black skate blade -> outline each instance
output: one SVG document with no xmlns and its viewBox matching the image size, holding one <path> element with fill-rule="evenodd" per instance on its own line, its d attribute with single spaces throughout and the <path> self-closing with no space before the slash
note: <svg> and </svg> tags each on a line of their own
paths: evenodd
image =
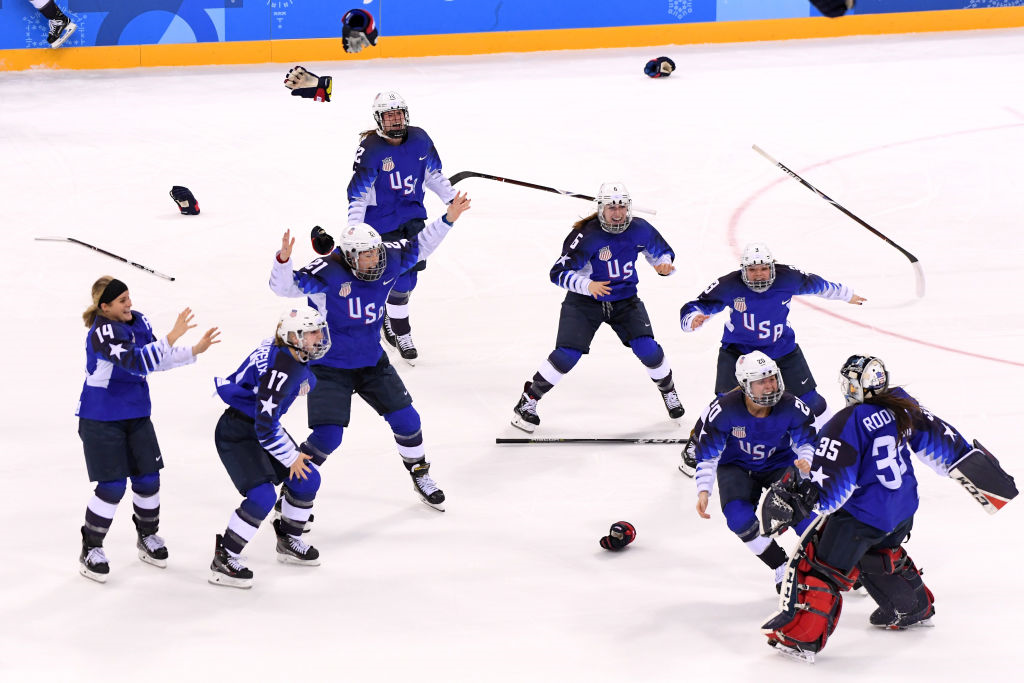
<svg viewBox="0 0 1024 683">
<path fill-rule="evenodd" d="M 139 548 L 138 553 L 139 559 L 143 562 L 159 568 L 167 568 L 167 559 L 162 560 L 151 556 L 145 551 Z"/>
<path fill-rule="evenodd" d="M 211 571 L 211 575 L 208 579 L 208 582 L 215 585 L 245 589 L 250 589 L 252 586 L 252 579 L 241 579 L 233 578 L 219 572 Z"/>
<path fill-rule="evenodd" d="M 82 565 L 80 565 L 79 572 L 82 576 L 91 580 L 102 584 L 107 581 L 108 575 L 94 572 Z"/>
<path fill-rule="evenodd" d="M 775 648 L 778 653 L 788 658 L 810 664 L 815 662 L 815 653 L 807 651 L 800 650 L 796 648 L 785 645 L 777 641 L 769 640 L 769 645 Z"/>
</svg>

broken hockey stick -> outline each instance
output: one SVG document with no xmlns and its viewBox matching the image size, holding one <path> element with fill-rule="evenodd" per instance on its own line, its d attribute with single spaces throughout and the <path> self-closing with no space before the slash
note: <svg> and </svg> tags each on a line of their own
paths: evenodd
<svg viewBox="0 0 1024 683">
<path fill-rule="evenodd" d="M 71 237 L 36 237 L 35 241 L 45 241 L 68 242 L 80 245 L 115 259 L 159 277 L 173 282 L 175 278 L 157 271 L 95 246 Z"/>
<path fill-rule="evenodd" d="M 915 256 L 825 194 L 789 168 L 769 155 L 756 144 L 751 147 L 758 153 L 801 184 L 866 229 L 900 252 L 909 259 L 914 269 L 916 285 L 916 293 L 919 298 L 925 295 L 925 281 L 922 267 L 918 260 Z"/>
<path fill-rule="evenodd" d="M 468 178 L 482 178 L 539 190 L 590 201 L 595 201 L 595 197 L 578 193 L 522 181 L 497 176 L 484 173 L 469 171 L 464 171 L 456 173 L 450 177 L 449 182 L 453 185 Z M 657 215 L 656 210 L 640 207 L 634 204 L 632 208 L 635 212 L 644 213 L 650 215 Z"/>
<path fill-rule="evenodd" d="M 608 443 L 631 444 L 685 444 L 689 439 L 634 438 L 563 438 L 552 437 L 548 438 L 495 438 L 495 444 L 539 444 L 562 443 Z"/>
</svg>

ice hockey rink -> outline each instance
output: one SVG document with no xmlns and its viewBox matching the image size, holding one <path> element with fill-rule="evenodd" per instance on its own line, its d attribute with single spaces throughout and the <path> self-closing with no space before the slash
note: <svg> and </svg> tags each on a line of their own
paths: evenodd
<svg viewBox="0 0 1024 683">
<path fill-rule="evenodd" d="M 813 667 L 778 656 L 758 630 L 777 605 L 771 574 L 727 528 L 714 494 L 710 521 L 697 518 L 694 482 L 678 473 L 679 446 L 495 445 L 495 438 L 520 436 L 508 421 L 523 384 L 553 347 L 562 292 L 547 277 L 572 222 L 592 209 L 579 200 L 473 178 L 458 185 L 474 202 L 422 273 L 410 307 L 420 360 L 414 369 L 393 358 L 421 413 L 432 474 L 449 498 L 444 514 L 418 502 L 385 423 L 357 398 L 342 447 L 326 462 L 311 541 L 322 552 L 322 567 L 279 565 L 267 524 L 244 555 L 257 580 L 251 591 L 210 586 L 206 581 L 215 539 L 240 501 L 213 449 L 213 428 L 224 406 L 213 394 L 213 377 L 230 372 L 273 327 L 284 302 L 267 288 L 271 260 L 286 228 L 298 234 L 296 261 L 310 260 L 309 229 L 343 227 L 351 160 L 377 91 L 397 89 L 437 144 L 446 172 L 481 171 L 593 195 L 602 181 L 622 180 L 675 249 L 677 273 L 662 279 L 640 260 L 640 293 L 673 367 L 687 415 L 675 425 L 638 360 L 604 327 L 588 357 L 540 404 L 540 437 L 684 437 L 712 394 L 722 315 L 692 335 L 679 331 L 678 308 L 736 265 L 745 242 L 767 241 L 779 260 L 847 284 L 869 300 L 863 307 L 805 297 L 794 302 L 790 320 L 832 411 L 841 408 L 837 369 L 852 352 L 882 356 L 896 382 L 997 455 L 1011 475 L 1024 476 L 1018 441 L 1024 334 L 1017 302 L 1022 274 L 1020 163 L 1024 146 L 1024 30 L 472 57 L 305 64 L 313 73 L 334 75 L 334 100 L 327 105 L 291 97 L 281 83 L 290 64 L 0 74 L 0 230 L 8 251 L 3 266 L 3 457 L 0 464 L 6 534 L 0 573 L 0 680 L 66 681 L 299 680 L 332 681 L 783 681 L 814 675 L 832 681 L 1008 680 L 1018 676 L 1022 500 L 989 517 L 964 490 L 915 461 L 922 500 L 909 550 L 936 596 L 935 628 L 888 633 L 868 626 L 871 598 L 847 594 L 840 625 Z M 161 335 L 187 305 L 201 327 L 220 326 L 223 340 L 190 367 L 152 376 L 153 418 L 164 456 L 161 533 L 171 553 L 164 571 L 138 561 L 128 495 L 105 543 L 112 570 L 105 586 L 78 576 L 79 528 L 90 491 L 74 415 L 84 368 L 82 313 L 93 281 L 103 273 L 121 278 Z M 918 299 L 909 260 L 753 153 L 760 146 L 921 259 L 928 292 Z M 172 283 L 75 245 L 33 241 L 40 236 L 74 236 L 177 278 Z M 619 554 L 603 551 L 597 541 L 620 518 L 637 526 L 637 541 Z M 189 186 L 201 203 L 201 216 L 180 216 L 167 194 L 174 184 Z M 669 79 L 646 79 L 643 63 L 665 53 L 679 66 Z M 306 437 L 303 399 L 285 419 L 293 437 Z M 431 216 L 443 208 L 428 192 Z"/>
</svg>

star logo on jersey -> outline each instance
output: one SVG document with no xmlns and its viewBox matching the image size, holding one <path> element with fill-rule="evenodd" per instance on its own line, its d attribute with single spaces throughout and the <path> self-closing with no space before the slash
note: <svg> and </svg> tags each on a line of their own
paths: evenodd
<svg viewBox="0 0 1024 683">
<path fill-rule="evenodd" d="M 383 160 L 382 165 L 382 171 L 389 172 L 395 169 L 395 164 L 392 157 L 388 157 Z"/>
<path fill-rule="evenodd" d="M 566 265 L 569 259 L 569 258 L 568 254 L 564 254 L 556 261 L 556 265 L 562 266 Z"/>
<path fill-rule="evenodd" d="M 119 360 L 121 356 L 125 351 L 124 347 L 120 344 L 111 344 L 109 350 L 109 355 L 118 359 Z"/>
<path fill-rule="evenodd" d="M 339 289 L 338 294 L 341 297 L 347 297 L 351 292 L 352 287 L 351 282 L 344 282 Z"/>
<path fill-rule="evenodd" d="M 746 437 L 746 426 L 734 426 L 731 431 L 733 436 L 738 439 L 742 439 Z"/>
<path fill-rule="evenodd" d="M 278 405 L 273 402 L 272 398 L 265 400 L 260 400 L 261 406 L 262 404 L 261 412 L 266 413 L 269 415 L 272 415 L 274 410 Z"/>
<path fill-rule="evenodd" d="M 829 475 L 825 474 L 822 468 L 820 467 L 810 473 L 810 479 L 820 487 L 823 487 L 825 480 L 829 478 Z"/>
<path fill-rule="evenodd" d="M 598 254 L 598 258 L 603 261 L 608 261 L 612 258 L 612 253 L 609 247 L 605 246 L 606 247 L 602 247 Z"/>
<path fill-rule="evenodd" d="M 948 423 L 943 423 L 944 430 L 943 435 L 948 436 L 952 441 L 956 440 L 955 434 L 951 428 Z"/>
<path fill-rule="evenodd" d="M 734 311 L 742 313 L 747 310 L 747 306 L 745 301 L 745 297 L 736 297 L 734 299 L 732 307 Z"/>
</svg>

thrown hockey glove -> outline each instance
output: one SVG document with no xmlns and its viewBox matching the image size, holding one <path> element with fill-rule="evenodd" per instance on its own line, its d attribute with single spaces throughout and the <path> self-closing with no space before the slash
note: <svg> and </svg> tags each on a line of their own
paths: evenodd
<svg viewBox="0 0 1024 683">
<path fill-rule="evenodd" d="M 311 98 L 319 102 L 330 102 L 332 91 L 332 76 L 319 77 L 309 72 L 301 66 L 295 66 L 287 74 L 284 81 L 285 86 L 292 91 L 292 95 L 307 98 Z"/>
<path fill-rule="evenodd" d="M 201 212 L 198 203 L 194 196 L 188 188 L 181 186 L 173 186 L 170 192 L 171 198 L 175 201 L 179 208 L 181 214 L 186 215 L 197 215 Z"/>
<path fill-rule="evenodd" d="M 311 240 L 314 251 L 321 255 L 328 255 L 333 251 L 335 244 L 333 238 L 321 226 L 315 226 L 311 232 Z"/>
<path fill-rule="evenodd" d="M 667 77 L 676 69 L 674 61 L 667 57 L 663 56 L 648 61 L 644 68 L 644 73 L 652 78 Z"/>
<path fill-rule="evenodd" d="M 635 540 L 636 534 L 635 528 L 628 522 L 622 520 L 611 525 L 609 535 L 601 538 L 600 543 L 602 548 L 613 551 L 618 551 Z"/>
<path fill-rule="evenodd" d="M 853 8 L 856 0 L 811 0 L 811 2 L 825 17 L 836 18 L 843 16 L 848 10 Z"/>
<path fill-rule="evenodd" d="M 780 480 L 774 483 L 768 491 L 762 503 L 761 515 L 762 534 L 766 536 L 775 536 L 810 516 L 819 497 L 819 489 L 808 479 L 802 479 L 796 469 L 791 466 Z"/>
<path fill-rule="evenodd" d="M 378 34 L 373 17 L 369 12 L 361 9 L 354 9 L 347 12 L 342 18 L 343 28 L 343 48 L 348 53 L 357 53 L 366 47 L 375 46 Z"/>
</svg>

